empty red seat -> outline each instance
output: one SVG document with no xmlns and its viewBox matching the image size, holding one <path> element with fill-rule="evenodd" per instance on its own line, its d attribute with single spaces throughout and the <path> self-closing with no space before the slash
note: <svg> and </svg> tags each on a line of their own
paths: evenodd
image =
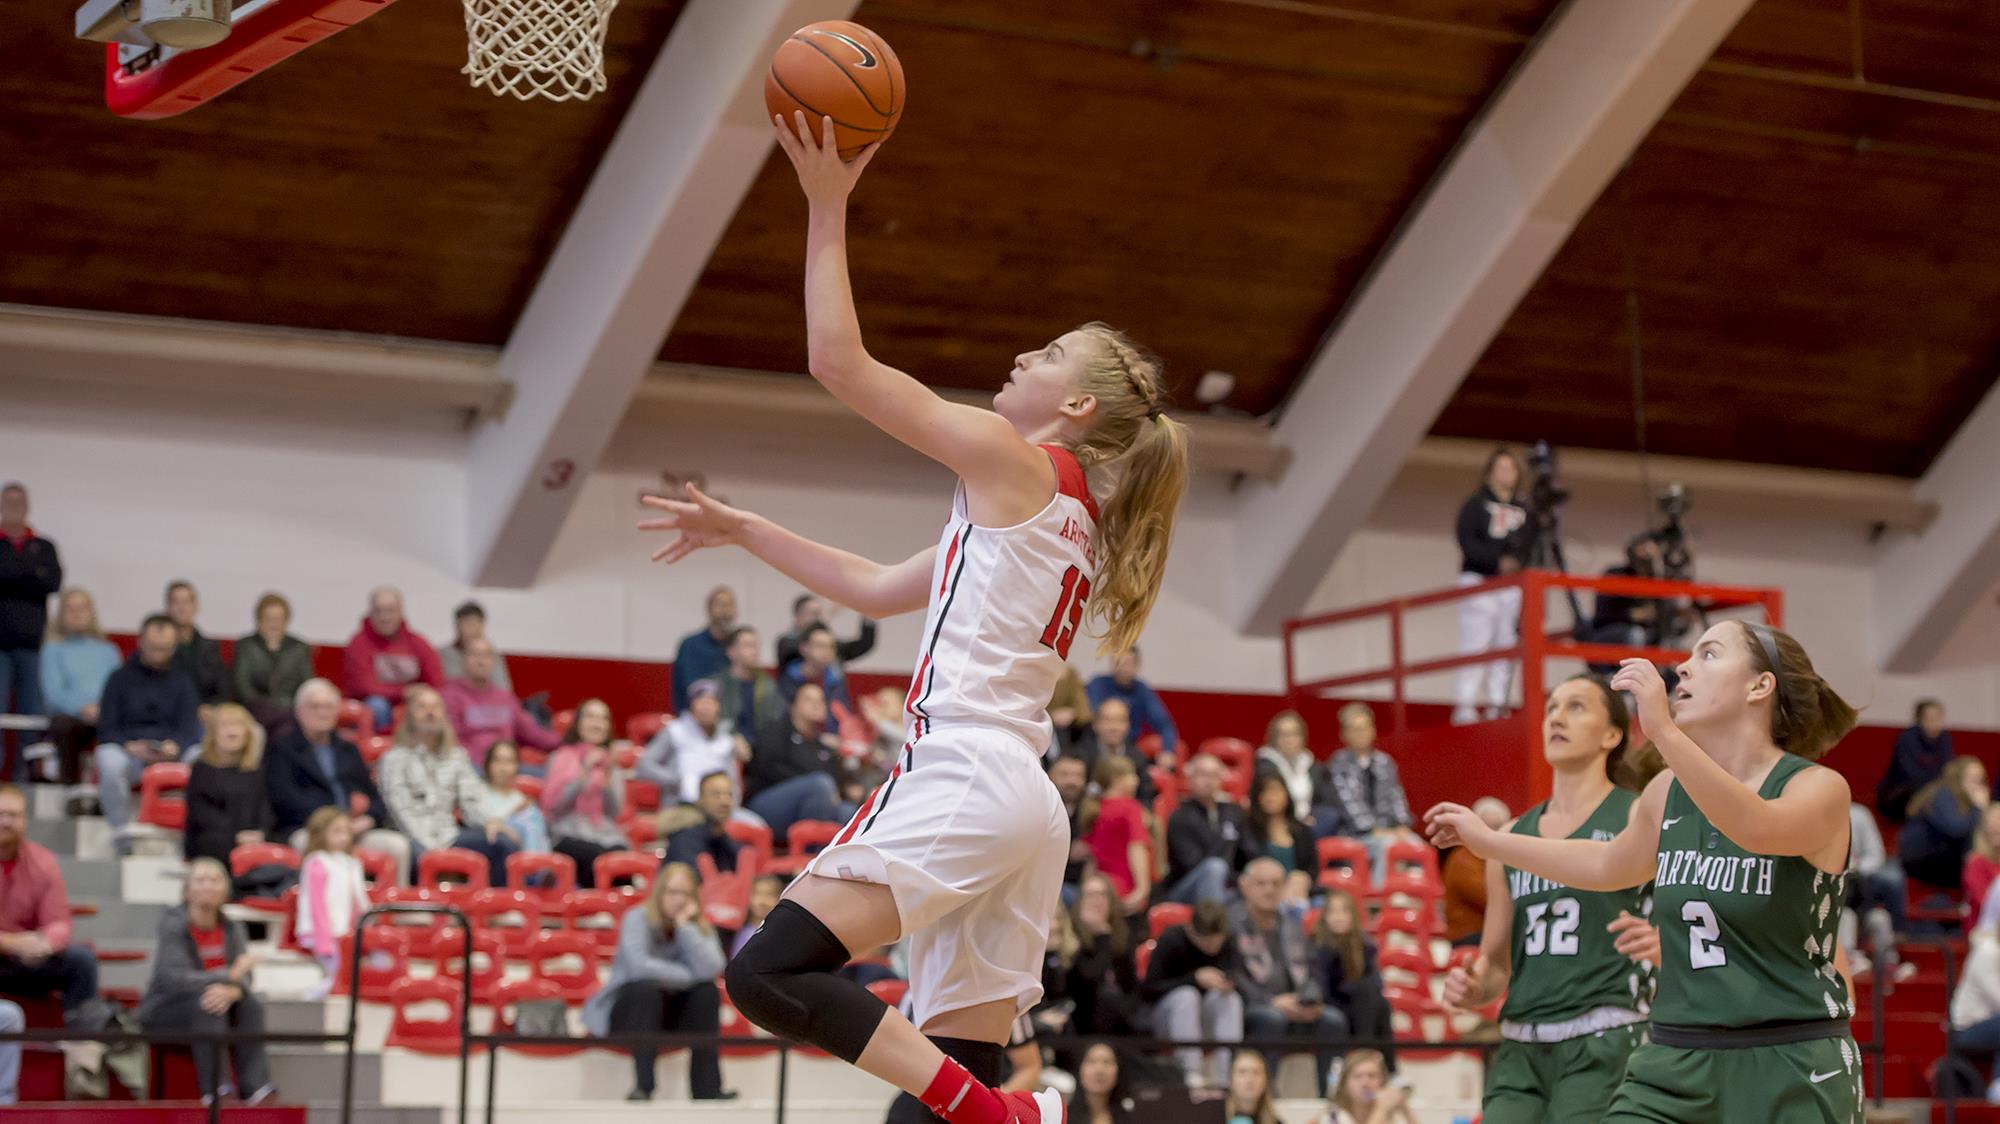
<svg viewBox="0 0 2000 1124">
<path fill-rule="evenodd" d="M 494 1015 L 492 1033 L 502 1035 L 516 1033 L 519 1004 L 532 1001 L 566 1001 L 561 984 L 549 979 L 530 977 L 504 980 L 494 988 L 490 1000 Z M 583 1045 L 567 1046 L 550 1044 L 511 1046 L 505 1048 L 537 1056 L 564 1056 L 577 1054 L 589 1047 Z"/>
<path fill-rule="evenodd" d="M 739 853 L 737 869 L 743 870 L 747 862 L 753 877 L 768 869 L 775 850 L 772 833 L 767 826 L 730 819 L 725 824 L 725 833 L 748 853 Z"/>
<path fill-rule="evenodd" d="M 536 978 L 552 981 L 561 988 L 562 996 L 567 1002 L 581 1002 L 589 998 L 600 986 L 597 972 L 598 944 L 589 935 L 568 931 L 545 931 L 538 934 L 529 954 L 532 974 Z"/>
<path fill-rule="evenodd" d="M 1406 947 L 1381 948 L 1378 959 L 1383 985 L 1387 987 L 1398 987 L 1428 993 L 1434 968 L 1429 951 Z"/>
<path fill-rule="evenodd" d="M 650 816 L 659 811 L 662 801 L 662 795 L 658 785 L 652 782 L 635 778 L 628 778 L 625 783 L 624 794 L 624 807 L 628 816 Z"/>
<path fill-rule="evenodd" d="M 1193 915 L 1193 907 L 1185 904 L 1170 902 L 1162 902 L 1151 907 L 1148 911 L 1148 927 L 1151 938 L 1157 940 L 1173 927 L 1190 923 Z"/>
<path fill-rule="evenodd" d="M 541 930 L 541 909 L 539 900 L 519 889 L 479 889 L 460 905 L 476 929 L 499 935 L 506 955 L 518 959 L 526 956 L 536 936 Z"/>
<path fill-rule="evenodd" d="M 394 745 L 394 736 L 387 734 L 379 734 L 359 739 L 356 744 L 365 763 L 372 770 Z"/>
<path fill-rule="evenodd" d="M 411 931 L 387 924 L 374 923 L 361 930 L 362 953 L 358 997 L 363 1000 L 377 1002 L 388 1001 L 395 985 L 408 976 L 412 945 Z M 350 938 L 337 942 L 341 958 L 333 988 L 334 994 L 347 994 L 352 978 L 354 941 Z"/>
<path fill-rule="evenodd" d="M 283 867 L 295 872 L 299 870 L 302 862 L 301 856 L 290 847 L 275 843 L 261 842 L 236 846 L 230 851 L 229 864 L 232 878 L 240 878 L 260 867 Z M 284 899 L 249 896 L 237 898 L 236 904 L 247 908 L 276 913 L 286 911 Z"/>
<path fill-rule="evenodd" d="M 1438 852 L 1427 843 L 1405 839 L 1391 843 L 1386 852 L 1386 875 L 1420 875 L 1428 879 L 1432 884 L 1441 886 Z"/>
<path fill-rule="evenodd" d="M 361 869 L 368 885 L 370 898 L 379 902 L 388 891 L 397 887 L 399 883 L 399 874 L 395 857 L 383 852 L 358 847 L 352 852 Z"/>
<path fill-rule="evenodd" d="M 181 831 L 185 825 L 187 810 L 185 794 L 191 772 L 190 766 L 181 762 L 162 762 L 147 766 L 141 774 L 139 807 L 135 818 L 137 822 L 172 831 Z"/>
<path fill-rule="evenodd" d="M 457 984 L 441 978 L 404 978 L 396 981 L 386 998 L 394 1007 L 384 1046 L 437 1055 L 457 1055 L 459 1048 L 463 1008 L 461 987 Z M 442 1004 L 446 1011 L 441 1017 L 419 1018 L 413 1010 L 421 1004 Z"/>
<path fill-rule="evenodd" d="M 639 897 L 612 890 L 578 890 L 570 898 L 564 915 L 564 929 L 589 936 L 602 952 L 608 953 L 616 948 L 620 923 L 625 912 L 639 904 Z"/>
<path fill-rule="evenodd" d="M 1397 1038 L 1412 1037 L 1428 1042 L 1450 1041 L 1456 1039 L 1456 1032 L 1444 1007 L 1428 994 L 1401 988 L 1384 987 L 1384 997 L 1391 1007 L 1392 1025 Z"/>
<path fill-rule="evenodd" d="M 536 897 L 543 904 L 543 913 L 561 915 L 561 903 L 576 887 L 576 867 L 573 858 L 561 853 L 517 853 L 507 856 L 505 864 L 509 888 L 521 889 Z"/>
<path fill-rule="evenodd" d="M 611 851 L 598 856 L 592 864 L 596 889 L 620 891 L 629 894 L 644 895 L 661 863 L 656 855 L 640 851 Z"/>
<path fill-rule="evenodd" d="M 659 711 L 637 712 L 629 717 L 626 724 L 626 736 L 629 741 L 640 747 L 645 746 L 664 726 L 671 716 L 665 712 Z"/>
<path fill-rule="evenodd" d="M 504 937 L 499 932 L 475 929 L 472 933 L 472 963 L 470 967 L 473 1001 L 486 1002 L 504 975 L 506 950 Z M 465 930 L 454 926 L 435 930 L 430 939 L 426 956 L 437 963 L 438 978 L 453 981 L 462 981 L 466 976 Z"/>
<path fill-rule="evenodd" d="M 468 900 L 477 892 L 488 888 L 490 884 L 490 864 L 486 857 L 474 851 L 455 847 L 426 851 L 418 859 L 416 883 L 420 888 L 432 890 L 455 904 Z"/>
<path fill-rule="evenodd" d="M 355 699 L 342 700 L 336 722 L 336 730 L 352 742 L 358 744 L 375 734 L 372 710 L 363 701 Z"/>
<path fill-rule="evenodd" d="M 775 872 L 790 875 L 803 871 L 817 851 L 830 844 L 838 835 L 845 825 L 824 821 L 801 821 L 792 825 L 787 834 L 787 854 L 772 859 L 767 868 Z"/>
<path fill-rule="evenodd" d="M 1320 868 L 1319 883 L 1322 888 L 1343 888 L 1353 892 L 1357 882 L 1364 890 L 1370 881 L 1370 860 L 1365 846 L 1358 840 L 1341 836 L 1328 836 L 1317 840 L 1315 846 Z"/>
<path fill-rule="evenodd" d="M 1256 748 L 1243 738 L 1225 737 L 1209 737 L 1201 742 L 1194 756 L 1206 755 L 1214 757 L 1228 769 L 1233 770 L 1254 766 Z"/>
</svg>

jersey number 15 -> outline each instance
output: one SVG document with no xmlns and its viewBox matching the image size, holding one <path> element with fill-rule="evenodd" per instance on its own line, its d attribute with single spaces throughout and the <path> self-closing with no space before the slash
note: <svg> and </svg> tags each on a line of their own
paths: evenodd
<svg viewBox="0 0 2000 1124">
<path fill-rule="evenodd" d="M 1060 657 L 1067 659 L 1089 595 L 1091 584 L 1076 565 L 1070 565 L 1064 574 L 1062 591 L 1054 611 L 1040 640 L 1041 644 L 1054 650 Z"/>
</svg>

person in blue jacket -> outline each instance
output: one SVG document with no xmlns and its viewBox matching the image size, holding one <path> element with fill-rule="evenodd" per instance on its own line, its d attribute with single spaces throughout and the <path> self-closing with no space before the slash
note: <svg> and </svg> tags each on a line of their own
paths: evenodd
<svg viewBox="0 0 2000 1124">
<path fill-rule="evenodd" d="M 1135 738 L 1158 733 L 1162 744 L 1158 765 L 1170 766 L 1178 752 L 1178 732 L 1172 718 L 1157 693 L 1140 678 L 1140 650 L 1135 646 L 1118 655 L 1110 674 L 1098 676 L 1087 685 L 1087 696 L 1093 709 L 1100 707 L 1107 698 L 1117 698 L 1125 702 L 1129 711 Z"/>
</svg>

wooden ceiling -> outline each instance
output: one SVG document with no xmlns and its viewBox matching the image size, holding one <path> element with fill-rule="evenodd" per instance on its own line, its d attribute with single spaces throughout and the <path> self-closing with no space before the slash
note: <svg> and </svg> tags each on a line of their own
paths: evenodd
<svg viewBox="0 0 2000 1124">
<path fill-rule="evenodd" d="M 877 353 L 940 386 L 994 387 L 1015 353 L 1090 317 L 1115 321 L 1165 354 L 1184 388 L 1209 368 L 1238 376 L 1230 406 L 1257 415 L 1280 409 L 1293 381 L 1401 217 L 1558 2 L 1554 0 L 865 0 L 857 16 L 893 41 L 910 77 L 911 109 L 854 197 L 853 262 L 863 321 Z M 1994 380 L 2000 330 L 2000 8 L 1972 0 L 1759 0 L 1525 298 L 1436 425 L 1437 434 L 1625 449 L 1635 445 L 1626 293 L 1638 293 L 1649 447 L 1659 452 L 1915 475 Z M 182 118 L 133 124 L 104 113 L 98 48 L 71 39 L 69 6 L 0 0 L 13 28 L 0 117 L 0 302 L 501 344 L 680 6 L 676 0 L 622 0 L 607 50 L 612 92 L 588 104 L 524 104 L 467 88 L 457 4 L 409 0 Z M 787 167 L 774 155 L 742 204 L 664 347 L 663 358 L 723 367 L 799 371 L 805 350 L 798 294 L 804 208 Z"/>
</svg>

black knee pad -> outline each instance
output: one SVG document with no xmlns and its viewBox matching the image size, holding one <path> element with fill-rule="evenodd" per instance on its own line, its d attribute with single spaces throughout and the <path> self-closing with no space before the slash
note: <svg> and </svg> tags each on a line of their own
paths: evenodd
<svg viewBox="0 0 2000 1124">
<path fill-rule="evenodd" d="M 761 928 L 729 962 L 723 975 L 732 1004 L 757 1026 L 772 1033 L 822 1049 L 850 1063 L 857 1060 L 886 1013 L 888 1006 L 861 985 L 833 974 L 850 960 L 850 952 L 814 915 L 788 899 L 774 907 Z"/>
</svg>

